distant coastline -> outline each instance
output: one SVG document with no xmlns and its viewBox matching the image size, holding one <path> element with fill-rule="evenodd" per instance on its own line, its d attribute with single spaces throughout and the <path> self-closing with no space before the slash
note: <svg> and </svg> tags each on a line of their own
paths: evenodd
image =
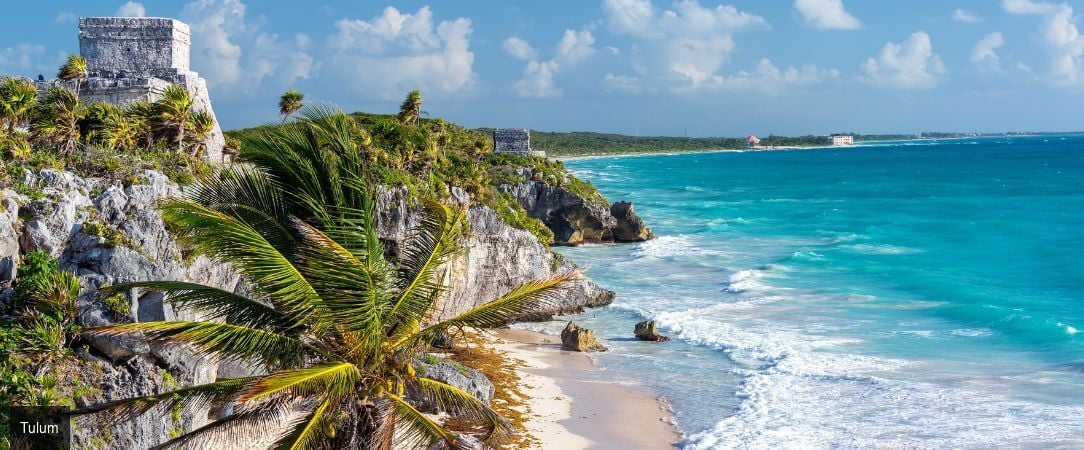
<svg viewBox="0 0 1084 450">
<path fill-rule="evenodd" d="M 839 149 L 868 147 L 872 144 L 881 144 L 905 142 L 936 141 L 974 139 L 987 139 L 1005 137 L 1015 138 L 1034 137 L 1045 137 L 1084 135 L 1084 132 L 1005 132 L 1007 133 L 959 134 L 931 137 L 922 137 L 916 136 L 908 138 L 888 139 L 870 139 L 858 140 L 852 145 L 796 145 L 786 146 L 726 148 L 712 148 L 683 150 L 679 149 L 644 150 L 625 152 L 618 151 L 614 152 L 585 153 L 567 154 L 560 151 L 547 150 L 547 155 L 553 159 L 562 160 L 584 159 L 610 157 L 628 157 L 670 155 L 705 153 L 735 153 L 777 151 L 815 150 L 835 148 Z"/>
</svg>

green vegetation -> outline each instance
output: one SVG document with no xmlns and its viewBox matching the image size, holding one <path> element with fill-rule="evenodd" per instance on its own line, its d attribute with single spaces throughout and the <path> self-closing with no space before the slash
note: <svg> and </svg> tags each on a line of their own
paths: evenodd
<svg viewBox="0 0 1084 450">
<path fill-rule="evenodd" d="M 275 448 L 387 448 L 394 444 L 429 448 L 434 445 L 460 447 L 459 437 L 419 411 L 402 397 L 408 388 L 457 416 L 485 423 L 484 438 L 497 440 L 507 434 L 508 422 L 466 391 L 417 374 L 413 367 L 436 337 L 467 327 L 483 328 L 501 325 L 525 311 L 550 303 L 575 274 L 567 273 L 525 283 L 497 299 L 439 323 L 428 321 L 442 295 L 448 291 L 440 267 L 458 254 L 466 225 L 464 211 L 423 199 L 423 218 L 394 261 L 387 258 L 376 229 L 370 158 L 375 158 L 371 136 L 352 117 L 327 109 L 309 109 L 290 125 L 242 134 L 241 164 L 198 180 L 186 196 L 161 205 L 162 215 L 181 239 L 195 251 L 231 265 L 252 283 L 253 297 L 191 283 L 166 281 L 128 283 L 104 289 L 106 296 L 136 288 L 164 292 L 172 305 L 201 311 L 208 321 L 168 321 L 121 324 L 84 330 L 89 336 L 140 333 L 157 342 L 185 343 L 203 354 L 267 365 L 270 374 L 227 380 L 82 409 L 80 413 L 111 411 L 121 414 L 146 411 L 155 406 L 232 405 L 233 414 L 210 426 L 179 435 L 167 445 L 183 447 L 196 437 L 214 434 L 226 440 L 247 441 L 270 425 L 281 425 L 278 412 L 306 410 Z M 440 160 L 401 160 L 404 165 L 435 167 Z M 408 138 L 417 135 L 414 128 L 393 128 Z"/>
<path fill-rule="evenodd" d="M 454 186 L 464 189 L 476 203 L 493 207 L 509 225 L 531 232 L 545 245 L 553 241 L 553 234 L 541 221 L 528 215 L 518 203 L 499 191 L 499 185 L 526 181 L 522 168 L 526 168 L 533 180 L 565 188 L 601 205 L 608 205 L 607 201 L 590 183 L 569 175 L 560 161 L 493 153 L 491 135 L 480 131 L 467 129 L 439 118 L 431 119 L 422 117 L 420 93 L 413 92 L 403 101 L 403 110 L 397 115 L 354 113 L 349 115 L 353 123 L 346 124 L 357 136 L 359 151 L 363 154 L 366 177 L 373 184 L 405 188 L 413 200 L 444 200 L 451 195 L 450 188 Z M 303 127 L 298 121 L 227 132 L 227 139 L 235 139 L 242 144 L 239 159 L 250 158 L 250 142 L 267 133 L 276 133 L 283 129 L 298 131 Z"/>
<path fill-rule="evenodd" d="M 72 171 L 81 176 L 126 179 L 143 169 L 160 170 L 176 182 L 187 183 L 209 169 L 199 156 L 206 151 L 205 140 L 214 127 L 214 118 L 208 111 L 194 110 L 194 103 L 186 89 L 179 85 L 167 86 L 161 93 L 161 99 L 153 103 L 139 102 L 123 108 L 103 103 L 83 101 L 77 89 L 86 75 L 86 61 L 73 55 L 60 69 L 58 77 L 75 85 L 74 91 L 62 86 L 51 87 L 41 96 L 31 80 L 12 77 L 0 77 L 0 188 L 18 187 L 22 179 L 22 169 L 52 168 Z"/>
<path fill-rule="evenodd" d="M 302 100 L 303 102 L 304 95 L 298 91 L 292 90 L 288 90 L 281 96 L 278 104 L 280 115 L 282 115 L 284 120 L 289 119 L 289 116 L 300 110 L 303 105 Z"/>
<path fill-rule="evenodd" d="M 1 313 L 14 318 L 10 320 L 0 319 L 0 405 L 17 406 L 58 406 L 74 408 L 77 400 L 95 398 L 98 394 L 97 390 L 87 385 L 79 369 L 83 363 L 70 349 L 79 329 L 76 323 L 76 303 L 79 291 L 78 281 L 69 273 L 57 270 L 57 261 L 46 254 L 36 252 L 25 255 L 23 264 L 19 267 L 13 302 Z M 4 428 L 8 422 L 0 410 L 0 448 L 10 448 Z"/>
<path fill-rule="evenodd" d="M 745 137 L 711 137 L 703 138 L 648 136 L 632 136 L 606 133 L 584 132 L 549 132 L 531 130 L 531 145 L 533 149 L 545 151 L 548 156 L 574 156 L 676 152 L 689 152 L 745 148 Z M 761 146 L 792 146 L 801 147 L 830 145 L 830 137 L 812 135 L 793 137 L 771 135 L 761 140 Z M 912 135 L 870 135 L 852 134 L 857 141 L 914 139 Z M 491 133 L 492 129 L 482 128 L 477 131 Z"/>
</svg>

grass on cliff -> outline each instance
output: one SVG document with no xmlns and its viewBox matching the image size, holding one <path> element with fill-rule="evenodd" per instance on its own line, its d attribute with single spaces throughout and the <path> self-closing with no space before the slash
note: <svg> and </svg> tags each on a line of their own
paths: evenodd
<svg viewBox="0 0 1084 450">
<path fill-rule="evenodd" d="M 541 221 L 532 217 L 515 201 L 498 190 L 500 185 L 523 182 L 528 178 L 575 192 L 595 204 L 608 205 L 607 201 L 591 184 L 568 173 L 561 162 L 543 158 L 493 153 L 491 135 L 439 119 L 418 118 L 416 125 L 402 123 L 397 116 L 365 113 L 350 114 L 359 128 L 369 165 L 370 178 L 374 183 L 405 188 L 412 198 L 441 200 L 450 197 L 452 187 L 458 187 L 470 194 L 475 203 L 492 207 L 508 225 L 531 232 L 545 245 L 553 242 L 553 234 Z M 289 122 L 226 132 L 227 137 L 243 142 L 247 134 L 267 132 L 269 128 L 297 125 Z M 245 152 L 242 147 L 239 159 L 244 159 Z"/>
</svg>

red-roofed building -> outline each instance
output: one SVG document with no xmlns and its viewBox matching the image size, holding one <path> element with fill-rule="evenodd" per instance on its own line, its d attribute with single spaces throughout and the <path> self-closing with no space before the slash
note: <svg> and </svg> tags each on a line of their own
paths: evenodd
<svg viewBox="0 0 1084 450">
<path fill-rule="evenodd" d="M 760 147 L 760 139 L 754 135 L 750 134 L 745 141 L 745 145 L 748 147 L 755 148 Z"/>
</svg>

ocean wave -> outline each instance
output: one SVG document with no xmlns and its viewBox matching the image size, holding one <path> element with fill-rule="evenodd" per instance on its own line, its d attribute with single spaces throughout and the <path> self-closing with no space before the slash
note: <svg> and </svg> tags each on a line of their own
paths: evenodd
<svg viewBox="0 0 1084 450">
<path fill-rule="evenodd" d="M 729 275 L 727 281 L 727 286 L 724 291 L 735 294 L 751 292 L 765 292 L 776 288 L 760 281 L 768 275 L 768 270 L 767 266 L 756 269 L 740 270 Z"/>
<path fill-rule="evenodd" d="M 890 255 L 913 254 L 922 253 L 923 250 L 886 244 L 854 244 L 850 245 L 841 246 L 841 248 L 855 252 L 864 254 L 879 255 Z"/>
<path fill-rule="evenodd" d="M 810 251 L 801 251 L 792 253 L 793 254 L 784 260 L 803 262 L 818 262 L 825 261 L 828 259 L 824 256 L 825 255 Z"/>
<path fill-rule="evenodd" d="M 640 243 L 636 248 L 632 254 L 633 257 L 640 258 L 650 257 L 657 258 L 670 258 L 679 256 L 696 255 L 703 255 L 718 254 L 718 252 L 698 246 L 690 237 L 682 235 L 675 236 L 661 236 L 651 240 Z"/>
<path fill-rule="evenodd" d="M 735 394 L 739 401 L 737 408 L 711 428 L 691 434 L 684 442 L 685 449 L 744 448 L 837 448 L 912 447 L 931 448 L 990 446 L 1016 442 L 1070 441 L 1084 434 L 1084 423 L 1075 419 L 1084 413 L 1084 408 L 1032 402 L 996 394 L 997 385 L 962 388 L 912 381 L 908 373 L 925 370 L 909 361 L 849 353 L 845 351 L 858 340 L 807 334 L 800 330 L 770 325 L 739 326 L 705 318 L 700 310 L 658 314 L 655 318 L 665 330 L 681 340 L 721 350 L 742 367 L 734 372 L 744 377 Z"/>
</svg>

